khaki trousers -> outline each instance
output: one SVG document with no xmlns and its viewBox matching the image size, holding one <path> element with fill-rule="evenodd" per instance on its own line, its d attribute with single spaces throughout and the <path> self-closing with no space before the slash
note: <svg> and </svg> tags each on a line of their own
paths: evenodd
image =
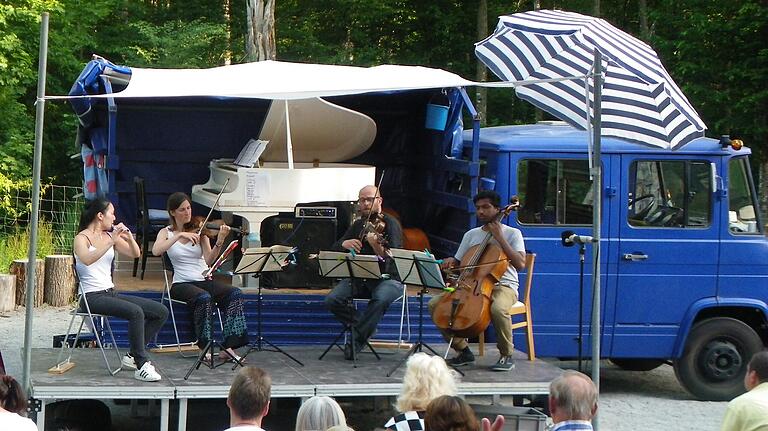
<svg viewBox="0 0 768 431">
<path fill-rule="evenodd" d="M 495 330 L 497 341 L 497 347 L 501 356 L 510 356 L 514 350 L 512 336 L 512 324 L 509 311 L 513 305 L 518 301 L 518 295 L 517 290 L 508 286 L 498 284 L 494 286 L 491 297 L 491 318 L 493 326 Z M 468 346 L 466 339 L 462 338 L 452 338 L 451 347 L 457 351 L 461 351 Z M 432 316 L 435 307 L 445 293 L 432 297 L 427 306 Z M 441 330 L 442 335 L 446 341 L 450 342 L 452 335 L 446 331 Z"/>
</svg>

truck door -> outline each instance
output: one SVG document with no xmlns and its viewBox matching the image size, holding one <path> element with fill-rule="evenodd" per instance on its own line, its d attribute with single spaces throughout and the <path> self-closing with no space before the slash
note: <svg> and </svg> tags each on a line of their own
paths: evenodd
<svg viewBox="0 0 768 431">
<path fill-rule="evenodd" d="M 622 178 L 619 196 L 619 235 L 615 321 L 611 355 L 615 358 L 671 358 L 680 323 L 690 304 L 703 297 L 712 297 L 716 294 L 719 246 L 718 238 L 719 214 L 713 210 L 712 176 L 711 161 L 705 157 L 622 155 Z"/>
</svg>

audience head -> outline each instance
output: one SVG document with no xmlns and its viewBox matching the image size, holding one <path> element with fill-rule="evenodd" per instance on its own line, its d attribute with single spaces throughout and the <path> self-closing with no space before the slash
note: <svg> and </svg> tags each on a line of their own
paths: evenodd
<svg viewBox="0 0 768 431">
<path fill-rule="evenodd" d="M 271 378 L 265 371 L 259 368 L 250 366 L 247 366 L 240 369 L 236 375 L 230 389 L 227 400 L 227 404 L 230 409 L 231 417 L 231 421 L 256 421 L 259 426 L 261 420 L 268 412 L 271 393 Z"/>
<path fill-rule="evenodd" d="M 346 418 L 342 409 L 334 399 L 326 396 L 315 396 L 310 398 L 302 404 L 298 411 L 296 421 L 295 431 L 325 431 L 332 427 L 340 427 L 336 429 L 347 429 L 346 422 Z"/>
<path fill-rule="evenodd" d="M 764 350 L 757 353 L 753 356 L 748 364 L 747 371 L 744 380 L 745 387 L 748 391 L 751 390 L 762 383 L 768 382 L 768 351 Z"/>
<path fill-rule="evenodd" d="M 425 429 L 439 431 L 476 431 L 480 429 L 480 424 L 474 412 L 467 402 L 456 396 L 445 395 L 436 398 L 430 402 L 426 409 L 424 420 L 425 424 Z"/>
<path fill-rule="evenodd" d="M 597 390 L 595 385 L 589 377 L 577 371 L 569 370 L 553 380 L 550 384 L 549 405 L 550 412 L 554 422 L 556 423 L 568 420 L 591 420 L 597 410 Z"/>
<path fill-rule="evenodd" d="M 109 200 L 101 198 L 96 198 L 86 204 L 81 214 L 79 224 L 79 231 L 85 230 L 92 222 L 98 222 L 104 231 L 110 229 L 114 221 L 114 207 Z"/>
<path fill-rule="evenodd" d="M 397 399 L 396 408 L 399 412 L 414 411 L 423 411 L 432 400 L 442 395 L 455 395 L 457 392 L 455 371 L 449 368 L 443 359 L 438 356 L 431 356 L 420 352 L 413 355 L 408 359 L 401 392 Z"/>
<path fill-rule="evenodd" d="M 6 375 L 0 375 L 0 407 L 5 410 L 14 413 L 26 415 L 27 403 L 27 398 L 23 390 L 19 384 L 13 377 Z"/>
</svg>

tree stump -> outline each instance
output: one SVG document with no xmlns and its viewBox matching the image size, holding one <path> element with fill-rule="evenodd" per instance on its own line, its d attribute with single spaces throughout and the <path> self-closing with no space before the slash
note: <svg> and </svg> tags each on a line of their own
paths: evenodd
<svg viewBox="0 0 768 431">
<path fill-rule="evenodd" d="M 13 261 L 10 268 L 10 273 L 16 275 L 16 305 L 26 305 L 26 284 L 28 269 L 28 262 L 26 258 Z M 44 294 L 44 260 L 40 259 L 36 259 L 35 270 L 34 297 L 33 306 L 39 306 L 43 304 Z"/>
<path fill-rule="evenodd" d="M 15 307 L 15 282 L 16 278 L 15 275 L 7 274 L 0 274 L 0 312 L 13 311 Z"/>
<path fill-rule="evenodd" d="M 75 281 L 72 267 L 73 259 L 71 255 L 50 255 L 45 257 L 44 298 L 44 302 L 52 306 L 63 306 L 71 303 L 74 297 L 75 291 Z"/>
</svg>

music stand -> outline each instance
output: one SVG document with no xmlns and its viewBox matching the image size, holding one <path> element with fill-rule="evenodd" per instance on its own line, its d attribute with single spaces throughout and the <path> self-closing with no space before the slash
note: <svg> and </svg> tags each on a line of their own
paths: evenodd
<svg viewBox="0 0 768 431">
<path fill-rule="evenodd" d="M 284 265 L 290 254 L 295 253 L 297 249 L 289 246 L 276 245 L 269 247 L 262 247 L 250 248 L 245 251 L 239 264 L 234 273 L 237 274 L 253 274 L 253 277 L 258 278 L 263 272 L 275 272 L 282 271 Z M 242 357 L 243 360 L 253 351 L 261 352 L 266 351 L 280 353 L 302 366 L 303 363 L 268 340 L 262 334 L 262 304 L 263 300 L 262 289 L 262 283 L 258 283 L 257 312 L 257 333 L 256 342 L 249 342 L 249 348 Z M 265 343 L 269 347 L 264 347 Z M 233 368 L 237 368 L 237 363 Z"/>
<path fill-rule="evenodd" d="M 320 251 L 318 255 L 321 276 L 337 278 L 349 278 L 352 293 L 347 299 L 347 307 L 354 308 L 353 304 L 355 289 L 355 280 L 360 279 L 370 279 L 379 280 L 383 279 L 379 266 L 379 257 L 374 255 L 362 255 L 344 252 Z M 356 317 L 351 323 L 341 322 L 343 326 L 342 330 L 320 356 L 321 361 L 334 345 L 344 351 L 343 347 L 338 345 L 338 341 L 349 332 L 350 339 L 351 355 L 354 367 L 356 368 L 357 356 L 354 330 L 356 322 Z M 365 343 L 378 360 L 382 359 L 367 339 Z"/>
<path fill-rule="evenodd" d="M 411 285 L 422 286 L 418 293 L 419 301 L 419 313 L 418 336 L 417 341 L 406 354 L 385 376 L 390 377 L 409 357 L 418 352 L 422 352 L 424 347 L 437 356 L 441 356 L 430 346 L 423 341 L 423 303 L 424 295 L 431 288 L 436 289 L 447 290 L 439 265 L 441 261 L 437 260 L 427 252 L 399 249 L 391 249 L 390 252 L 395 261 L 398 272 L 401 276 L 402 282 Z M 464 377 L 463 371 L 453 368 Z"/>
<path fill-rule="evenodd" d="M 224 352 L 235 364 L 233 369 L 239 366 L 244 366 L 240 359 L 233 355 L 220 343 L 214 340 L 213 331 L 211 333 L 211 337 L 206 345 L 202 350 L 194 363 L 185 375 L 184 380 L 187 380 L 194 370 L 198 370 L 203 363 L 210 369 L 213 369 L 225 364 L 226 362 L 215 364 L 213 352 L 214 347 L 218 347 L 220 352 Z M 236 248 L 239 240 L 234 240 L 229 245 L 225 251 L 218 258 L 216 263 L 220 265 L 225 260 L 227 255 L 235 248 Z M 213 266 L 203 274 L 207 277 L 211 277 Z M 210 362 L 204 360 L 206 354 L 210 354 Z"/>
</svg>

